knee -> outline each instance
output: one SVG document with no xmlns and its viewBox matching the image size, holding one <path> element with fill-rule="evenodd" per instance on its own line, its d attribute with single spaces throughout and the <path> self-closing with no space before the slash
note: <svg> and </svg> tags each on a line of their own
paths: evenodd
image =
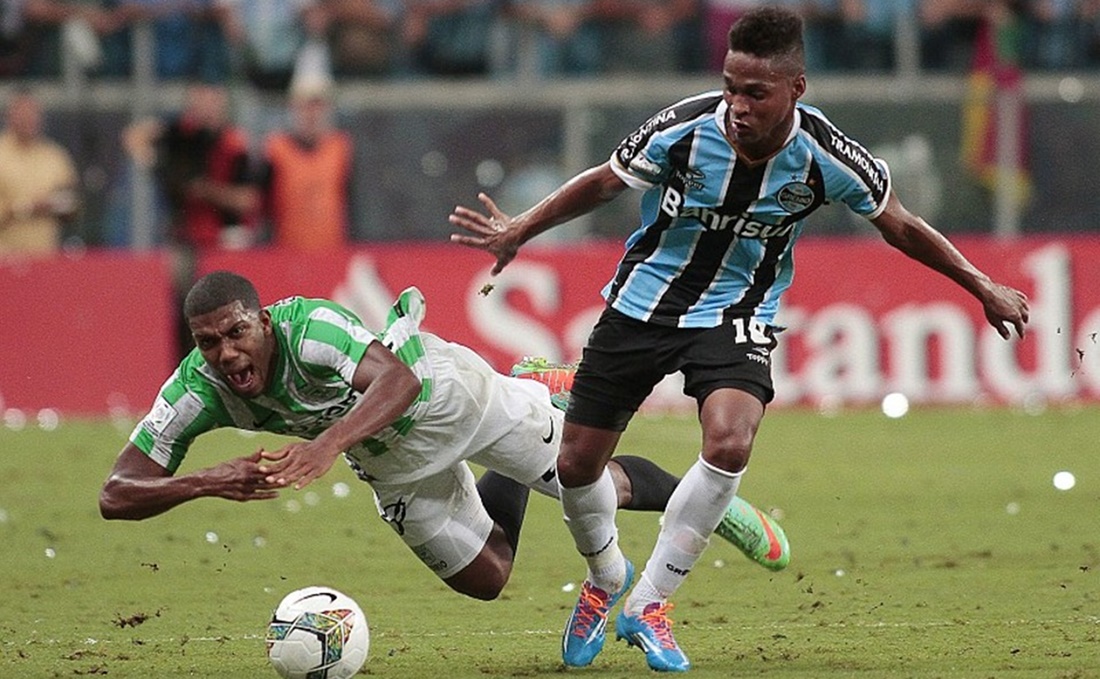
<svg viewBox="0 0 1100 679">
<path fill-rule="evenodd" d="M 744 428 L 732 428 L 713 433 L 705 437 L 703 453 L 703 458 L 710 464 L 727 471 L 736 473 L 741 471 L 746 467 L 751 455 L 754 438 L 754 432 Z"/>
<path fill-rule="evenodd" d="M 510 577 L 514 555 L 511 547 L 505 544 L 498 527 L 491 536 L 487 544 L 473 561 L 457 573 L 444 581 L 447 585 L 460 594 L 479 600 L 488 601 L 498 598 Z"/>
<path fill-rule="evenodd" d="M 457 592 L 466 596 L 483 601 L 491 601 L 498 598 L 508 580 L 510 574 L 502 569 L 482 569 L 476 578 L 453 578 L 447 581 L 448 585 Z"/>
<path fill-rule="evenodd" d="M 567 421 L 563 430 L 563 437 L 557 460 L 557 472 L 559 481 L 562 487 L 573 488 L 589 485 L 599 480 L 617 444 L 620 434 L 618 430 L 607 430 L 571 424 Z"/>
<path fill-rule="evenodd" d="M 604 468 L 603 461 L 597 458 L 574 455 L 559 455 L 557 462 L 557 473 L 560 484 L 564 487 L 571 488 L 589 485 L 599 480 Z"/>
</svg>

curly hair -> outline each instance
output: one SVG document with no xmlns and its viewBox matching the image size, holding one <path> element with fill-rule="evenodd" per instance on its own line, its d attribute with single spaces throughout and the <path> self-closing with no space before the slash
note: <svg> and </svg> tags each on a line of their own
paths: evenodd
<svg viewBox="0 0 1100 679">
<path fill-rule="evenodd" d="M 731 26 L 728 36 L 728 46 L 731 51 L 747 53 L 760 58 L 792 58 L 800 67 L 804 62 L 803 21 L 797 13 L 780 7 L 766 6 L 751 10 L 742 16 Z"/>
</svg>

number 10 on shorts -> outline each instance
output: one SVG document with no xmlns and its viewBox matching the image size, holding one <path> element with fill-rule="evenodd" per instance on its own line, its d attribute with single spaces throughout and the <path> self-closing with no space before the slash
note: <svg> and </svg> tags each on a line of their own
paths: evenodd
<svg viewBox="0 0 1100 679">
<path fill-rule="evenodd" d="M 732 321 L 732 325 L 735 331 L 735 340 L 737 344 L 742 344 L 747 342 L 751 339 L 754 344 L 770 344 L 771 340 L 766 333 L 766 325 L 757 319 L 735 318 Z"/>
</svg>

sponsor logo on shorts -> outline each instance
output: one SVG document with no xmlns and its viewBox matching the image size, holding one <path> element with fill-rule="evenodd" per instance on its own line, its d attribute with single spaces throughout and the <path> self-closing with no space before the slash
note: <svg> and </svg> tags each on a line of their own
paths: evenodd
<svg viewBox="0 0 1100 679">
<path fill-rule="evenodd" d="M 760 363 L 765 366 L 770 366 L 770 359 L 766 356 L 762 356 L 758 354 L 752 353 L 748 353 L 747 358 L 752 361 Z"/>
<path fill-rule="evenodd" d="M 442 572 L 449 566 L 445 559 L 440 558 L 430 551 L 426 545 L 421 545 L 416 547 L 412 548 L 417 557 L 434 572 Z"/>
<path fill-rule="evenodd" d="M 542 441 L 547 444 L 551 443 L 553 439 L 555 431 L 555 425 L 554 420 L 551 416 L 550 421 L 550 427 L 549 432 L 546 436 L 542 437 Z"/>
<path fill-rule="evenodd" d="M 383 520 L 390 524 L 399 535 L 404 535 L 405 531 L 403 524 L 407 513 L 407 505 L 403 498 L 381 508 Z"/>
</svg>

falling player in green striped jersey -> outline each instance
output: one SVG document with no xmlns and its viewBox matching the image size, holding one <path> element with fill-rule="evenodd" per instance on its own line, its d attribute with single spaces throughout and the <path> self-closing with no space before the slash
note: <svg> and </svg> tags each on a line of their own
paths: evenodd
<svg viewBox="0 0 1100 679">
<path fill-rule="evenodd" d="M 294 297 L 263 307 L 251 281 L 230 272 L 214 272 L 197 281 L 186 297 L 183 311 L 197 346 L 161 388 L 151 410 L 135 428 L 100 493 L 100 511 L 106 519 L 142 520 L 202 496 L 240 501 L 272 499 L 284 488 L 300 489 L 325 474 L 342 453 L 360 478 L 371 484 L 379 513 L 423 562 L 454 590 L 479 599 L 495 599 L 510 575 L 530 488 L 558 498 L 559 489 L 554 471 L 563 418 L 543 382 L 500 375 L 473 351 L 419 329 L 426 305 L 415 287 L 404 291 L 392 308 L 385 330 L 377 336 L 366 329 L 352 312 L 329 300 Z M 277 450 L 257 452 L 176 476 L 193 440 L 202 433 L 221 427 L 273 432 L 302 438 Z M 775 521 L 743 502 L 732 506 L 719 534 L 757 562 L 775 570 L 786 565 L 790 553 L 784 536 Z M 620 507 L 661 511 L 679 480 L 642 457 L 617 456 L 614 469 Z M 468 463 L 474 462 L 488 470 L 476 481 Z"/>
</svg>

